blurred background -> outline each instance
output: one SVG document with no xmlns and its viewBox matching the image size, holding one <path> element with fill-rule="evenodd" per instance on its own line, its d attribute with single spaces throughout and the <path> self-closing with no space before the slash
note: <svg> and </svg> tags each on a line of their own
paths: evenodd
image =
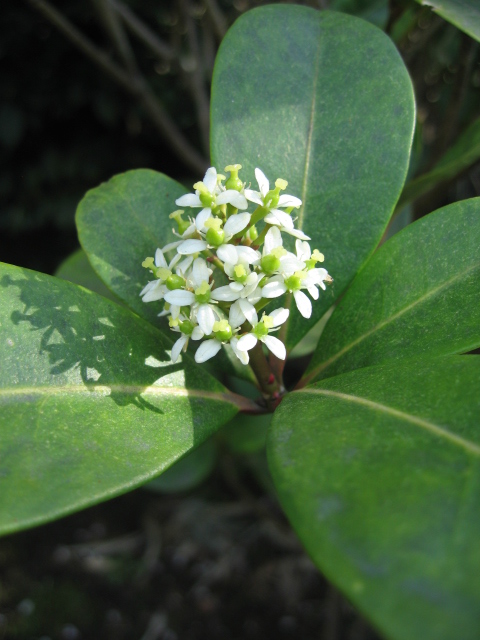
<svg viewBox="0 0 480 640">
<path fill-rule="evenodd" d="M 262 460 L 262 434 L 255 452 L 238 451 L 235 463 L 227 450 L 219 462 L 204 452 L 202 460 L 211 460 L 189 483 L 160 487 L 163 495 L 142 489 L 62 520 L 0 541 L 0 639 L 78 640 L 82 638 L 194 640 L 291 638 L 333 640 L 372 640 L 379 637 L 323 579 L 305 555 L 270 494 Z M 0 260 L 51 274 L 78 246 L 74 222 L 75 208 L 85 192 L 116 174 L 135 168 L 152 168 L 191 186 L 208 166 L 209 89 L 216 52 L 226 30 L 241 13 L 267 2 L 248 0 L 3 0 L 0 24 Z M 480 195 L 480 43 L 414 0 L 319 0 L 300 4 L 348 12 L 371 21 L 393 38 L 413 79 L 417 103 L 417 126 L 409 177 L 391 232 L 445 204 Z"/>
</svg>

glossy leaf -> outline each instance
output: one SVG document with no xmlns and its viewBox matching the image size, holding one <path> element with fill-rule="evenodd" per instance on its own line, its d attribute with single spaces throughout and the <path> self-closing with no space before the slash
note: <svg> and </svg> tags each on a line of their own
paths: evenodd
<svg viewBox="0 0 480 640">
<path fill-rule="evenodd" d="M 470 166 L 480 158 L 480 117 L 469 126 L 450 149 L 445 154 L 431 171 L 417 177 L 413 180 L 407 183 L 400 198 L 397 208 L 399 210 L 409 203 L 431 190 L 441 183 L 454 178 Z"/>
<path fill-rule="evenodd" d="M 87 193 L 78 206 L 76 219 L 80 242 L 93 268 L 114 293 L 141 316 L 160 326 L 157 316 L 164 306 L 157 303 L 144 303 L 138 295 L 153 275 L 141 265 L 146 256 L 154 256 L 157 247 L 162 247 L 176 238 L 172 233 L 173 222 L 168 215 L 176 209 L 175 200 L 186 192 L 182 185 L 162 174 L 149 170 L 140 169 L 127 172 L 116 176 Z"/>
<path fill-rule="evenodd" d="M 405 179 L 414 125 L 414 102 L 410 79 L 396 48 L 385 34 L 370 24 L 348 15 L 288 5 L 271 5 L 252 10 L 238 19 L 222 42 L 215 66 L 212 89 L 212 161 L 220 169 L 233 162 L 241 163 L 244 168 L 241 175 L 256 188 L 254 169 L 260 166 L 272 184 L 278 176 L 289 180 L 287 192 L 302 198 L 303 206 L 293 215 L 298 215 L 297 225 L 312 237 L 312 244 L 325 254 L 325 266 L 335 281 L 314 305 L 314 312 L 309 322 L 299 315 L 294 304 L 289 323 L 288 344 L 292 348 L 319 319 L 343 291 L 381 238 Z"/>
<path fill-rule="evenodd" d="M 6 265 L 0 265 L 1 303 L 0 318 L 0 533 L 6 533 L 44 522 L 132 489 L 157 475 L 216 431 L 236 413 L 235 399 L 228 391 L 186 355 L 181 363 L 172 364 L 169 355 L 172 343 L 152 326 L 127 310 L 91 292 L 56 278 Z"/>
<path fill-rule="evenodd" d="M 480 408 L 478 388 L 480 360 L 477 356 L 455 356 L 443 358 L 390 364 L 363 369 L 326 380 L 288 396 L 275 413 L 267 444 L 270 468 L 282 505 L 305 547 L 324 574 L 392 640 L 430 640 L 477 640 L 480 625 Z"/>
<path fill-rule="evenodd" d="M 56 271 L 55 276 L 76 284 L 80 285 L 96 293 L 113 300 L 118 303 L 120 302 L 119 298 L 107 287 L 96 273 L 91 266 L 85 253 L 82 249 L 78 249 L 62 262 Z"/>
<path fill-rule="evenodd" d="M 434 12 L 438 13 L 441 17 L 450 22 L 476 40 L 480 42 L 480 6 L 477 0 L 416 0 L 420 4 L 432 8 Z"/>
<path fill-rule="evenodd" d="M 333 376 L 354 369 L 395 359 L 409 358 L 419 355 L 444 355 L 466 352 L 480 346 L 480 198 L 454 203 L 423 218 L 395 235 L 372 256 L 334 312 L 322 334 L 306 375 L 306 381 Z"/>
</svg>

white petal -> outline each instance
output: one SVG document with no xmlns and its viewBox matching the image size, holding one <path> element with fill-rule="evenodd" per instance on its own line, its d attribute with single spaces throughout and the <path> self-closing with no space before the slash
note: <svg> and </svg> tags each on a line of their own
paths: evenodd
<svg viewBox="0 0 480 640">
<path fill-rule="evenodd" d="M 259 252 L 255 250 L 250 247 L 242 246 L 237 246 L 236 249 L 239 260 L 248 264 L 252 264 L 256 262 L 260 259 L 261 255 Z"/>
<path fill-rule="evenodd" d="M 157 287 L 152 287 L 149 291 L 144 294 L 142 298 L 143 302 L 150 302 L 160 300 L 164 298 L 165 293 L 167 290 L 166 286 L 161 284 L 161 281 L 154 281 L 157 283 Z"/>
<path fill-rule="evenodd" d="M 263 253 L 264 256 L 269 254 L 274 249 L 282 246 L 283 244 L 281 234 L 279 228 L 275 226 L 268 230 L 265 239 Z"/>
<path fill-rule="evenodd" d="M 202 363 L 215 356 L 221 348 L 221 342 L 215 339 L 210 339 L 202 342 L 196 352 L 195 357 L 195 361 L 198 363 Z"/>
<path fill-rule="evenodd" d="M 269 182 L 264 173 L 259 168 L 255 168 L 255 176 L 257 180 L 261 194 L 265 196 L 269 190 Z"/>
<path fill-rule="evenodd" d="M 215 188 L 217 184 L 217 172 L 215 167 L 210 167 L 206 172 L 203 181 L 203 183 L 209 192 L 213 194 Z"/>
<path fill-rule="evenodd" d="M 279 198 L 278 205 L 280 207 L 286 208 L 287 207 L 297 207 L 301 206 L 302 202 L 300 199 L 294 196 L 286 194 L 281 194 Z"/>
<path fill-rule="evenodd" d="M 311 250 L 310 246 L 308 242 L 297 239 L 295 243 L 297 258 L 303 261 L 307 260 L 311 258 Z"/>
<path fill-rule="evenodd" d="M 298 290 L 298 291 L 293 292 L 294 298 L 298 309 L 302 316 L 306 318 L 310 318 L 312 311 L 312 305 L 310 300 L 303 291 Z"/>
<path fill-rule="evenodd" d="M 258 322 L 258 316 L 254 305 L 245 299 L 239 299 L 239 305 L 245 318 L 249 321 L 252 326 L 255 326 Z"/>
<path fill-rule="evenodd" d="M 187 272 L 191 265 L 193 261 L 193 255 L 189 255 L 179 263 L 176 266 L 176 273 L 185 277 Z"/>
<path fill-rule="evenodd" d="M 203 206 L 201 202 L 199 197 L 195 194 L 186 194 L 175 200 L 175 203 L 180 206 L 185 206 L 196 207 Z"/>
<path fill-rule="evenodd" d="M 227 262 L 234 265 L 238 262 L 238 258 L 237 249 L 234 245 L 228 244 L 224 244 L 217 248 L 217 257 L 223 262 Z"/>
<path fill-rule="evenodd" d="M 232 236 L 238 233 L 244 229 L 248 224 L 251 217 L 251 213 L 242 213 L 233 215 L 227 220 L 224 226 L 224 231 L 228 236 Z"/>
<path fill-rule="evenodd" d="M 197 326 L 196 327 L 195 326 L 191 335 L 192 340 L 198 340 L 203 338 L 204 336 L 204 332 L 199 328 L 201 327 Z"/>
<path fill-rule="evenodd" d="M 279 270 L 281 273 L 290 275 L 297 271 L 302 271 L 306 267 L 305 263 L 297 259 L 293 254 L 289 253 L 280 259 L 280 266 Z"/>
<path fill-rule="evenodd" d="M 297 229 L 291 228 L 281 227 L 281 231 L 283 231 L 293 236 L 302 240 L 310 240 L 312 239 L 308 236 L 302 231 Z"/>
<path fill-rule="evenodd" d="M 173 242 L 166 245 L 162 248 L 163 253 L 166 253 L 173 249 L 178 247 L 183 242 L 182 240 L 178 240 L 178 241 Z"/>
<path fill-rule="evenodd" d="M 265 222 L 270 224 L 279 225 L 283 227 L 293 229 L 294 226 L 292 217 L 288 214 L 284 212 L 277 209 L 272 209 L 269 213 L 265 218 Z"/>
<path fill-rule="evenodd" d="M 176 341 L 172 347 L 171 352 L 171 359 L 174 364 L 177 360 L 179 356 L 182 349 L 186 343 L 188 339 L 188 337 L 184 334 L 182 334 L 180 338 Z"/>
<path fill-rule="evenodd" d="M 159 280 L 155 280 L 147 283 L 147 284 L 142 290 L 139 295 L 142 296 L 149 291 L 155 287 L 159 286 L 162 282 Z"/>
<path fill-rule="evenodd" d="M 247 351 L 255 347 L 258 340 L 252 333 L 248 333 L 239 338 L 237 345 L 238 351 Z"/>
<path fill-rule="evenodd" d="M 176 289 L 165 294 L 165 300 L 170 304 L 181 306 L 190 306 L 195 300 L 195 296 L 192 292 L 181 289 Z"/>
<path fill-rule="evenodd" d="M 180 262 L 182 258 L 181 254 L 179 254 L 177 253 L 170 262 L 168 266 L 169 269 L 171 270 Z"/>
<path fill-rule="evenodd" d="M 241 326 L 244 322 L 246 318 L 240 306 L 240 300 L 236 300 L 232 305 L 229 312 L 229 323 L 233 329 Z"/>
<path fill-rule="evenodd" d="M 285 308 L 279 308 L 275 310 L 268 314 L 274 321 L 274 327 L 280 326 L 282 324 L 288 319 L 289 314 L 289 310 Z"/>
<path fill-rule="evenodd" d="M 205 208 L 200 211 L 200 213 L 196 216 L 195 223 L 196 229 L 200 231 L 203 231 L 205 227 L 204 227 L 206 220 L 213 216 L 210 208 Z"/>
<path fill-rule="evenodd" d="M 171 306 L 170 304 L 170 315 L 171 315 L 173 319 L 177 319 L 180 315 L 181 306 L 172 304 Z"/>
<path fill-rule="evenodd" d="M 255 203 L 259 205 L 263 205 L 263 201 L 259 192 L 248 189 L 245 189 L 244 194 L 245 192 L 245 197 L 250 201 Z"/>
<path fill-rule="evenodd" d="M 234 353 L 245 366 L 249 363 L 249 356 L 247 351 L 242 351 L 238 350 L 238 340 L 237 338 L 233 338 L 230 340 L 230 344 Z"/>
<path fill-rule="evenodd" d="M 237 282 L 232 282 L 228 285 L 234 292 L 238 293 L 243 291 L 244 287 L 241 283 Z"/>
<path fill-rule="evenodd" d="M 202 240 L 194 239 L 189 239 L 182 242 L 177 248 L 177 252 L 182 255 L 190 255 L 201 251 L 207 248 L 208 245 L 206 241 Z"/>
<path fill-rule="evenodd" d="M 288 290 L 284 282 L 276 281 L 270 281 L 263 287 L 261 291 L 262 297 L 269 298 L 275 298 L 280 296 Z"/>
<path fill-rule="evenodd" d="M 216 197 L 216 204 L 219 205 L 226 204 L 228 203 L 235 207 L 239 209 L 247 209 L 248 203 L 244 195 L 234 189 L 230 189 L 223 192 Z"/>
<path fill-rule="evenodd" d="M 182 238 L 186 239 L 196 235 L 197 231 L 195 224 L 191 223 L 187 228 L 181 235 Z"/>
<path fill-rule="evenodd" d="M 319 296 L 319 292 L 316 286 L 314 285 L 311 286 L 306 288 L 311 296 L 314 300 L 318 300 Z"/>
<path fill-rule="evenodd" d="M 155 265 L 158 267 L 167 267 L 167 263 L 163 254 L 162 250 L 158 247 L 155 254 Z"/>
<path fill-rule="evenodd" d="M 274 355 L 278 358 L 284 360 L 286 357 L 286 350 L 285 346 L 279 339 L 275 337 L 270 335 L 265 335 L 261 340 Z"/>
<path fill-rule="evenodd" d="M 212 334 L 213 326 L 215 321 L 215 317 L 213 311 L 210 306 L 206 304 L 201 304 L 197 311 L 197 321 L 199 326 L 206 336 Z"/>
<path fill-rule="evenodd" d="M 234 291 L 228 286 L 223 286 L 213 290 L 212 289 L 211 298 L 218 301 L 236 301 L 239 297 L 239 293 Z"/>
<path fill-rule="evenodd" d="M 205 281 L 208 283 L 212 271 L 207 265 L 206 261 L 202 258 L 198 258 L 194 260 L 191 275 L 191 279 L 196 287 L 200 286 Z"/>
</svg>

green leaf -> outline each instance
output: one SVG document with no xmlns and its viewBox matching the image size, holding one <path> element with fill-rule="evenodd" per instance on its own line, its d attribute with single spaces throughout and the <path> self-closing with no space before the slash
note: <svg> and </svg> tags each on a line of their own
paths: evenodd
<svg viewBox="0 0 480 640">
<path fill-rule="evenodd" d="M 292 348 L 320 318 L 347 286 L 380 239 L 399 195 L 406 174 L 414 124 L 414 101 L 410 79 L 396 48 L 387 36 L 371 24 L 345 14 L 316 11 L 302 6 L 271 5 L 249 11 L 237 20 L 222 42 L 215 66 L 212 89 L 212 161 L 220 170 L 230 163 L 241 163 L 244 168 L 240 176 L 255 188 L 254 168 L 260 166 L 272 184 L 278 176 L 289 180 L 287 192 L 302 198 L 303 206 L 293 215 L 298 215 L 297 225 L 312 237 L 312 245 L 325 254 L 325 265 L 335 282 L 313 306 L 313 316 L 308 322 L 299 315 L 294 304 L 290 317 L 287 344 Z"/>
<path fill-rule="evenodd" d="M 132 489 L 157 475 L 216 431 L 236 413 L 235 399 L 227 390 L 186 355 L 181 363 L 172 364 L 168 353 L 172 344 L 163 334 L 131 312 L 93 293 L 59 279 L 7 265 L 0 265 L 1 304 L 0 311 L 0 533 L 6 533 L 42 523 Z"/>
<path fill-rule="evenodd" d="M 477 0 L 416 0 L 419 4 L 430 7 L 443 18 L 476 40 L 480 42 L 480 6 Z"/>
<path fill-rule="evenodd" d="M 480 346 L 480 197 L 450 205 L 421 219 L 395 235 L 378 250 L 363 269 L 333 313 L 322 335 L 306 374 L 305 382 L 315 379 L 330 377 L 350 370 L 397 359 L 413 357 L 418 355 L 433 356 L 466 352 Z"/>
<path fill-rule="evenodd" d="M 82 249 L 78 249 L 62 262 L 56 271 L 55 276 L 76 284 L 80 285 L 90 290 L 114 301 L 118 303 L 120 302 L 119 298 L 107 287 L 92 268 L 85 253 Z"/>
<path fill-rule="evenodd" d="M 153 276 L 148 270 L 142 267 L 143 260 L 148 256 L 154 256 L 157 248 L 175 240 L 171 229 L 177 225 L 168 216 L 176 209 L 175 200 L 186 192 L 183 186 L 161 173 L 142 169 L 127 172 L 116 176 L 87 193 L 78 206 L 76 219 L 80 242 L 93 268 L 112 291 L 132 309 L 156 325 L 160 325 L 157 316 L 164 306 L 157 303 L 143 303 L 139 295 L 142 289 Z"/>
<path fill-rule="evenodd" d="M 402 193 L 397 206 L 398 212 L 407 204 L 415 200 L 441 183 L 454 178 L 470 166 L 480 158 L 480 118 L 472 123 L 463 133 L 449 150 L 445 154 L 431 171 L 417 177 L 413 180 L 407 183 Z"/>
<path fill-rule="evenodd" d="M 218 454 L 218 445 L 212 437 L 179 460 L 163 473 L 143 486 L 144 488 L 155 492 L 168 494 L 189 491 L 205 481 L 212 472 L 216 465 Z"/>
<path fill-rule="evenodd" d="M 274 415 L 268 441 L 269 464 L 282 505 L 315 564 L 392 640 L 452 640 L 477 640 L 480 627 L 480 411 L 478 388 L 480 360 L 477 356 L 456 356 L 421 361 L 396 363 L 363 369 L 326 380 L 288 396 Z"/>
</svg>

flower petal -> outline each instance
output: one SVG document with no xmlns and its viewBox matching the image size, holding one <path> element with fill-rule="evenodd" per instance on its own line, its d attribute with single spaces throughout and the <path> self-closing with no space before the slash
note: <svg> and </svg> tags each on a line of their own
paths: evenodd
<svg viewBox="0 0 480 640">
<path fill-rule="evenodd" d="M 216 205 L 228 204 L 227 203 L 239 209 L 247 209 L 248 203 L 244 195 L 234 189 L 230 189 L 223 192 L 216 197 Z"/>
<path fill-rule="evenodd" d="M 239 338 L 237 345 L 238 351 L 247 351 L 255 347 L 258 341 L 256 337 L 252 333 L 248 333 Z"/>
<path fill-rule="evenodd" d="M 302 240 L 310 240 L 312 239 L 308 236 L 302 231 L 297 229 L 291 228 L 281 227 L 281 231 L 283 231 L 293 236 Z"/>
<path fill-rule="evenodd" d="M 248 320 L 253 327 L 258 323 L 258 316 L 255 308 L 253 304 L 243 298 L 239 300 L 239 305 L 246 320 Z"/>
<path fill-rule="evenodd" d="M 228 285 L 234 292 L 238 293 L 243 291 L 244 287 L 241 283 L 237 282 L 232 282 Z"/>
<path fill-rule="evenodd" d="M 167 263 L 163 254 L 162 250 L 158 247 L 155 254 L 155 265 L 158 267 L 162 267 L 166 268 L 167 267 Z"/>
<path fill-rule="evenodd" d="M 228 236 L 232 236 L 238 233 L 244 229 L 248 224 L 251 217 L 251 213 L 241 213 L 230 216 L 226 222 L 224 226 L 224 231 Z"/>
<path fill-rule="evenodd" d="M 269 282 L 263 287 L 261 291 L 262 297 L 267 298 L 275 298 L 280 296 L 287 291 L 286 285 L 281 281 L 274 280 Z"/>
<path fill-rule="evenodd" d="M 298 207 L 302 205 L 302 201 L 298 198 L 294 196 L 286 194 L 281 194 L 279 198 L 278 204 L 277 206 L 285 208 L 286 207 Z"/>
<path fill-rule="evenodd" d="M 212 217 L 212 213 L 211 208 L 205 208 L 200 211 L 200 212 L 196 217 L 195 221 L 195 225 L 197 230 L 202 231 L 206 228 L 204 226 L 206 221 L 206 220 Z"/>
<path fill-rule="evenodd" d="M 282 246 L 283 244 L 282 237 L 280 231 L 277 226 L 272 226 L 268 231 L 265 237 L 263 253 L 264 256 L 269 254 L 274 249 Z"/>
<path fill-rule="evenodd" d="M 198 195 L 189 193 L 191 194 L 186 194 L 177 199 L 176 199 L 175 203 L 180 206 L 185 206 L 196 207 L 203 206 Z"/>
<path fill-rule="evenodd" d="M 182 240 L 178 240 L 170 243 L 164 246 L 162 250 L 164 252 L 162 253 L 166 253 L 173 249 L 178 247 L 183 242 Z"/>
<path fill-rule="evenodd" d="M 196 288 L 206 281 L 208 283 L 212 271 L 207 265 L 206 261 L 202 258 L 196 258 L 193 263 L 193 265 L 190 277 Z"/>
<path fill-rule="evenodd" d="M 269 182 L 267 178 L 263 172 L 259 168 L 255 168 L 255 175 L 262 196 L 265 196 L 269 190 Z"/>
<path fill-rule="evenodd" d="M 192 340 L 198 340 L 203 338 L 204 336 L 204 332 L 199 328 L 201 327 L 197 326 L 196 327 L 195 326 L 191 335 Z"/>
<path fill-rule="evenodd" d="M 165 295 L 165 299 L 169 304 L 181 306 L 189 306 L 195 301 L 195 297 L 194 293 L 186 290 L 181 289 L 177 289 L 172 291 L 168 291 Z"/>
<path fill-rule="evenodd" d="M 237 248 L 233 245 L 229 244 L 224 244 L 217 248 L 217 256 L 222 262 L 226 262 L 234 265 L 237 264 L 238 260 Z"/>
<path fill-rule="evenodd" d="M 279 339 L 275 337 L 270 335 L 265 335 L 261 340 L 274 355 L 278 358 L 282 360 L 286 359 L 286 350 L 285 346 Z"/>
<path fill-rule="evenodd" d="M 234 301 L 238 299 L 240 295 L 238 292 L 234 292 L 228 285 L 213 289 L 211 293 L 211 299 L 219 301 Z"/>
<path fill-rule="evenodd" d="M 247 351 L 242 351 L 238 350 L 238 339 L 234 337 L 230 341 L 229 345 L 230 344 L 234 353 L 237 357 L 242 363 L 242 364 L 247 365 L 249 362 L 249 356 Z"/>
<path fill-rule="evenodd" d="M 221 348 L 221 342 L 215 339 L 211 339 L 205 341 L 201 343 L 195 354 L 195 361 L 198 363 L 202 363 L 215 356 Z"/>
<path fill-rule="evenodd" d="M 201 304 L 197 311 L 196 318 L 199 326 L 206 336 L 212 334 L 213 326 L 215 321 L 215 317 L 212 308 L 207 304 Z"/>
<path fill-rule="evenodd" d="M 248 189 L 245 189 L 244 194 L 245 192 L 245 197 L 250 201 L 261 206 L 263 205 L 263 201 L 259 192 Z"/>
<path fill-rule="evenodd" d="M 171 359 L 174 364 L 177 360 L 180 354 L 182 349 L 187 342 L 188 341 L 188 337 L 184 334 L 182 334 L 180 338 L 176 341 L 172 347 L 171 352 Z"/>
<path fill-rule="evenodd" d="M 274 321 L 274 327 L 280 326 L 282 324 L 288 319 L 289 315 L 289 309 L 285 308 L 279 308 L 268 314 Z"/>
<path fill-rule="evenodd" d="M 288 214 L 284 212 L 277 209 L 272 209 L 265 217 L 265 222 L 275 225 L 279 225 L 283 227 L 293 229 L 294 225 L 292 217 Z"/>
<path fill-rule="evenodd" d="M 240 306 L 240 300 L 236 300 L 230 307 L 229 316 L 229 323 L 233 329 L 240 327 L 246 319 Z"/>
<path fill-rule="evenodd" d="M 212 195 L 217 184 L 217 172 L 215 167 L 210 167 L 206 172 L 203 180 L 203 184 Z"/>
<path fill-rule="evenodd" d="M 293 292 L 294 298 L 298 309 L 302 316 L 306 318 L 310 318 L 312 311 L 312 305 L 310 300 L 303 291 L 298 290 Z"/>
<path fill-rule="evenodd" d="M 182 242 L 177 248 L 177 252 L 182 255 L 190 255 L 201 251 L 207 248 L 208 246 L 207 242 L 203 240 L 193 239 L 189 239 Z"/>
<path fill-rule="evenodd" d="M 248 264 L 252 264 L 256 262 L 260 259 L 261 255 L 258 251 L 255 250 L 250 247 L 238 245 L 236 249 L 239 260 Z"/>
</svg>

